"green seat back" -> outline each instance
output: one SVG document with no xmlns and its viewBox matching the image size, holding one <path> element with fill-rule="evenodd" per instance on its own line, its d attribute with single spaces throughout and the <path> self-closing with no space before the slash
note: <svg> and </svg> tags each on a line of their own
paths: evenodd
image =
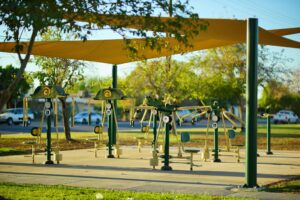
<svg viewBox="0 0 300 200">
<path fill-rule="evenodd" d="M 181 142 L 186 143 L 184 142 L 189 142 L 190 140 L 190 133 L 188 132 L 181 132 Z"/>
<path fill-rule="evenodd" d="M 234 139 L 236 134 L 234 130 L 233 129 L 229 129 L 227 132 L 228 136 L 230 139 Z"/>
</svg>

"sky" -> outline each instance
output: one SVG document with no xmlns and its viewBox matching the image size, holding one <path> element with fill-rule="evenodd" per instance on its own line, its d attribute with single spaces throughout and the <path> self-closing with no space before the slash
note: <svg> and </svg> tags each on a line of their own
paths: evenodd
<svg viewBox="0 0 300 200">
<path fill-rule="evenodd" d="M 200 18 L 225 18 L 246 19 L 250 17 L 258 18 L 259 26 L 266 29 L 276 29 L 296 27 L 300 27 L 300 0 L 190 0 L 190 5 L 194 7 L 194 12 L 198 13 Z M 92 62 L 86 62 L 87 67 L 85 70 L 85 75 L 91 77 L 99 76 L 100 77 L 111 76 L 112 66 L 108 64 Z M 293 59 L 294 61 L 290 63 L 287 63 L 287 67 L 294 68 L 300 68 L 300 49 L 277 47 L 268 46 L 273 51 L 278 51 L 285 50 L 285 56 Z M 19 61 L 15 54 L 0 53 L 0 65 L 4 66 L 8 64 L 12 64 L 15 66 L 19 66 Z M 99 31 L 93 35 L 90 39 L 115 39 L 120 37 L 110 31 Z M 118 65 L 118 76 L 125 76 L 131 72 L 135 67 L 137 63 L 130 63 L 126 64 Z M 300 41 L 300 34 L 292 35 L 287 37 L 294 40 Z M 26 70 L 29 71 L 33 71 L 38 68 L 33 64 L 29 64 Z M 175 56 L 175 59 L 179 59 L 181 60 L 188 59 L 189 53 L 181 56 Z M 0 39 L 3 40 L 3 28 L 0 27 Z"/>
</svg>

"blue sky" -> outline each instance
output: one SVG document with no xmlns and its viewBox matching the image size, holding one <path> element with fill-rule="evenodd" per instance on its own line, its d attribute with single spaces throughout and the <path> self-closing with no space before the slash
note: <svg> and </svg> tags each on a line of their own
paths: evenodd
<svg viewBox="0 0 300 200">
<path fill-rule="evenodd" d="M 190 0 L 190 4 L 194 7 L 194 11 L 199 14 L 200 17 L 205 18 L 228 18 L 245 19 L 250 17 L 254 17 L 258 18 L 260 26 L 266 29 L 275 29 L 295 27 L 300 27 L 300 0 Z M 87 62 L 87 68 L 84 73 L 88 76 L 111 76 L 111 65 L 91 62 Z M 287 63 L 288 67 L 300 68 L 300 49 L 284 48 L 286 56 L 291 58 L 295 61 L 291 63 Z M 11 63 L 17 66 L 19 66 L 17 57 L 12 54 L 0 53 L 0 62 L 2 66 Z M 109 31 L 99 31 L 92 39 L 110 39 L 117 38 L 117 35 L 113 34 Z M 135 63 L 129 63 L 119 66 L 119 75 L 123 76 L 129 73 L 133 69 L 135 68 Z M 289 38 L 300 41 L 300 34 L 289 36 Z M 280 51 L 283 47 L 269 47 L 273 51 Z M 27 69 L 29 71 L 33 71 L 37 67 L 33 65 L 29 65 Z M 184 59 L 189 56 L 187 55 L 175 58 Z M 0 33 L 3 36 L 2 30 Z"/>
</svg>

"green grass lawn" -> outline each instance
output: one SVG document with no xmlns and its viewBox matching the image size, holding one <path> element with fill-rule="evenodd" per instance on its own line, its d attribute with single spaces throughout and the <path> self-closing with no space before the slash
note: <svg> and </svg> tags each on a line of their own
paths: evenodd
<svg viewBox="0 0 300 200">
<path fill-rule="evenodd" d="M 244 198 L 230 198 L 224 197 L 206 196 L 187 194 L 162 193 L 144 192 L 121 191 L 115 190 L 107 190 L 91 188 L 86 188 L 63 186 L 52 186 L 42 185 L 24 184 L 4 183 L 0 183 L 0 198 L 11 199 L 17 200 L 18 199 L 41 199 L 45 200 L 64 199 L 78 199 L 82 200 L 86 199 L 90 200 L 94 199 L 117 200 L 178 200 L 192 200 L 201 199 L 214 200 L 225 199 L 223 200 L 246 199 Z"/>
<path fill-rule="evenodd" d="M 272 136 L 279 137 L 300 137 L 300 124 L 272 124 L 271 127 L 271 132 Z M 266 135 L 267 130 L 267 126 L 265 125 L 259 125 L 258 127 L 258 131 L 259 135 Z"/>
<path fill-rule="evenodd" d="M 12 148 L 6 147 L 6 148 L 4 147 L 2 148 L 0 148 L 0 156 L 13 155 L 17 155 L 24 154 L 27 152 L 20 150 L 19 150 Z"/>
</svg>

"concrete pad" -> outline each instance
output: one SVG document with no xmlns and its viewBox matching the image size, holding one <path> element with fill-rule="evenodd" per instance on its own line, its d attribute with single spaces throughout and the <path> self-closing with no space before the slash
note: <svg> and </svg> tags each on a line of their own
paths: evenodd
<svg viewBox="0 0 300 200">
<path fill-rule="evenodd" d="M 175 158 L 171 160 L 172 171 L 160 171 L 161 164 L 154 170 L 149 164 L 149 160 L 152 156 L 150 147 L 144 147 L 140 154 L 136 147 L 128 147 L 122 147 L 123 153 L 120 158 L 115 158 L 111 159 L 105 158 L 106 154 L 105 148 L 98 152 L 99 157 L 95 158 L 94 153 L 91 149 L 67 151 L 61 152 L 63 155 L 63 160 L 61 164 L 47 165 L 43 164 L 46 158 L 44 154 L 36 156 L 36 160 L 35 164 L 31 164 L 31 158 L 21 155 L 0 157 L 0 182 L 6 182 L 25 183 L 74 186 L 137 191 L 187 193 L 224 196 L 245 197 L 264 199 L 281 199 L 287 197 L 290 199 L 300 199 L 300 194 L 281 194 L 262 192 L 255 190 L 244 190 L 239 188 L 245 183 L 244 173 L 245 169 L 244 158 L 237 164 L 232 152 L 220 152 L 221 163 L 205 162 L 202 161 L 199 153 L 194 156 L 195 163 L 201 167 L 194 167 L 194 171 L 189 171 L 189 165 L 181 163 L 187 162 L 186 159 Z M 260 157 L 258 157 L 258 177 L 257 182 L 261 186 L 277 181 L 293 177 L 300 174 L 300 152 L 294 151 L 274 151 L 274 155 L 265 155 L 265 151 L 259 151 Z M 177 148 L 171 148 L 171 155 L 177 155 Z M 240 156 L 244 156 L 243 149 Z"/>
</svg>

